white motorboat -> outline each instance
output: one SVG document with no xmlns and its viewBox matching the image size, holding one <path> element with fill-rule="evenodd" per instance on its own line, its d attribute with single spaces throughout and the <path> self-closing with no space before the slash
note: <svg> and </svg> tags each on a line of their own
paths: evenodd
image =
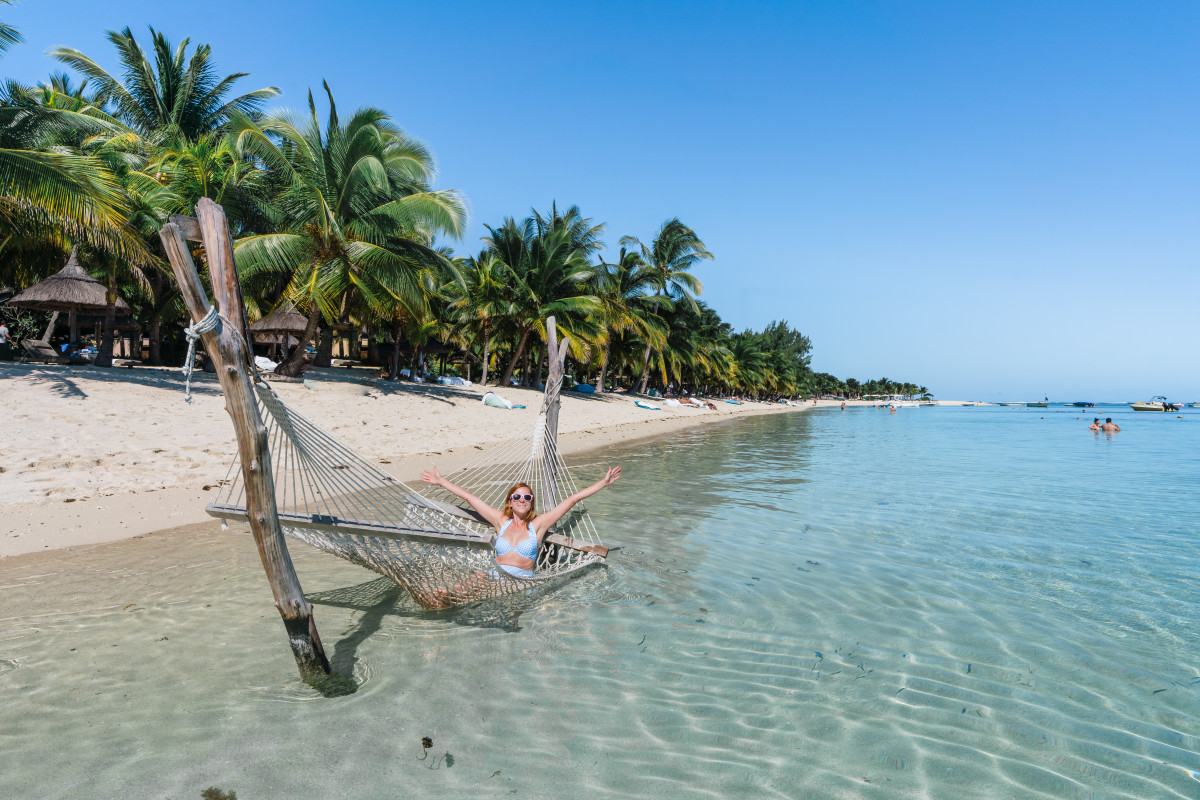
<svg viewBox="0 0 1200 800">
<path fill-rule="evenodd" d="M 1174 411 L 1182 409 L 1182 404 L 1176 404 L 1168 402 L 1165 396 L 1155 396 L 1151 401 L 1145 402 L 1138 402 L 1129 404 L 1132 409 L 1136 411 L 1148 411 L 1161 412 Z"/>
</svg>

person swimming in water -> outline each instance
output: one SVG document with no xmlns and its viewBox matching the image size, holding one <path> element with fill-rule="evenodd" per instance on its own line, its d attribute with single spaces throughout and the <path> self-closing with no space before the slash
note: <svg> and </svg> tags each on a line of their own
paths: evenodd
<svg viewBox="0 0 1200 800">
<path fill-rule="evenodd" d="M 553 508 L 540 514 L 536 511 L 536 500 L 531 486 L 522 482 L 516 483 L 506 493 L 503 508 L 497 509 L 439 474 L 436 466 L 421 473 L 421 480 L 443 488 L 466 502 L 496 530 L 495 549 L 497 567 L 510 575 L 521 578 L 533 578 L 538 552 L 548 530 L 580 501 L 611 485 L 621 476 L 621 466 L 614 466 L 596 483 L 569 496 Z"/>
</svg>

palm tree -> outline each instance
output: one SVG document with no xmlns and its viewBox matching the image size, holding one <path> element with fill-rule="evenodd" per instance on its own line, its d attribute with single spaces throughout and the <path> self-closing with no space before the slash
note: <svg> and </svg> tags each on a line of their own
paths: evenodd
<svg viewBox="0 0 1200 800">
<path fill-rule="evenodd" d="M 695 296 L 702 292 L 702 284 L 690 271 L 700 260 L 711 260 L 713 256 L 693 229 L 685 225 L 676 217 L 664 223 L 648 247 L 634 236 L 625 236 L 620 239 L 621 247 L 638 247 L 644 260 L 654 272 L 656 293 L 660 295 L 670 295 L 695 308 Z M 643 375 L 639 392 L 644 394 L 649 380 L 649 365 L 651 350 L 648 344 L 644 357 Z"/>
<path fill-rule="evenodd" d="M 290 357 L 276 370 L 283 375 L 299 375 L 306 347 L 323 315 L 329 322 L 338 318 L 344 294 L 354 292 L 363 303 L 390 317 L 397 303 L 410 310 L 424 307 L 430 272 L 454 267 L 432 247 L 433 236 L 440 231 L 458 237 L 465 225 L 466 214 L 460 198 L 452 191 L 428 189 L 434 172 L 433 159 L 426 147 L 395 126 L 384 112 L 370 108 L 358 109 L 347 123 L 340 123 L 332 91 L 324 84 L 329 103 L 329 119 L 323 131 L 310 91 L 308 117 L 302 123 L 285 114 L 269 117 L 260 124 L 242 116 L 235 119 L 233 130 L 242 152 L 256 156 L 285 188 L 271 202 L 267 213 L 279 232 L 245 236 L 234 245 L 239 268 L 252 282 L 256 277 L 285 276 L 288 281 L 286 298 L 309 313 L 308 326 Z"/>
<path fill-rule="evenodd" d="M 49 55 L 74 68 L 96 86 L 97 97 L 105 104 L 112 104 L 117 116 L 143 137 L 155 141 L 180 135 L 192 141 L 225 125 L 236 115 L 253 116 L 260 113 L 263 101 L 280 93 L 277 87 L 267 87 L 226 100 L 233 85 L 248 73 L 234 73 L 218 80 L 209 44 L 198 45 L 188 59 L 186 51 L 190 40 L 186 38 L 176 47 L 151 27 L 151 53 L 147 54 L 137 42 L 129 27 L 119 32 L 108 31 L 106 37 L 115 46 L 123 71 L 123 80 L 116 78 L 84 53 L 69 47 L 51 48 Z"/>
<path fill-rule="evenodd" d="M 507 266 L 512 274 L 512 283 L 503 320 L 517 336 L 517 343 L 499 381 L 499 385 L 508 385 L 533 336 L 544 337 L 544 319 L 553 314 L 561 331 L 571 337 L 572 345 L 578 350 L 582 331 L 596 326 L 586 320 L 586 316 L 600 311 L 600 302 L 585 287 L 595 272 L 588 259 L 590 244 L 579 235 L 595 228 L 573 208 L 564 217 L 553 214 L 549 222 L 536 214 L 519 225 L 513 218 L 506 218 L 499 228 L 488 227 L 490 236 L 483 238 L 489 250 Z M 540 373 L 540 357 L 535 366 Z"/>
<path fill-rule="evenodd" d="M 631 333 L 661 347 L 666 343 L 666 323 L 656 312 L 661 309 L 670 309 L 675 307 L 669 297 L 647 294 L 656 287 L 656 275 L 643 260 L 640 254 L 621 248 L 617 262 L 610 265 L 601 260 L 593 288 L 601 306 L 600 317 L 602 329 L 599 345 L 603 348 L 595 392 L 603 394 L 610 353 L 614 338 Z"/>
<path fill-rule="evenodd" d="M 23 41 L 23 38 L 16 29 L 3 23 L 0 23 L 0 56 L 13 46 Z M 0 4 L 7 5 L 12 5 L 16 0 L 0 0 Z"/>
<path fill-rule="evenodd" d="M 484 250 L 476 257 L 468 257 L 460 270 L 461 281 L 451 281 L 442 290 L 448 301 L 447 310 L 456 323 L 455 331 L 467 334 L 463 343 L 481 351 L 482 369 L 481 384 L 487 383 L 490 342 L 498 318 L 503 318 L 512 305 L 507 296 L 509 287 L 514 283 L 512 272 L 494 253 Z"/>
<path fill-rule="evenodd" d="M 113 132 L 119 127 L 91 107 L 76 109 L 62 107 L 58 104 L 41 105 L 35 91 L 10 83 L 0 90 L 0 229 L 14 235 L 0 234 L 0 250 L 14 238 L 62 240 L 62 236 L 109 248 L 128 258 L 145 260 L 146 248 L 127 232 L 125 202 L 119 181 L 109 167 L 81 148 L 84 142 L 95 135 Z"/>
</svg>

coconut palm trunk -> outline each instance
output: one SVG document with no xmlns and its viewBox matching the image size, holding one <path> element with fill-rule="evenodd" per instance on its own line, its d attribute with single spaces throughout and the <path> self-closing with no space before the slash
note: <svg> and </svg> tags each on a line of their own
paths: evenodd
<svg viewBox="0 0 1200 800">
<path fill-rule="evenodd" d="M 320 367 L 327 368 L 332 366 L 332 358 L 334 342 L 336 337 L 335 331 L 332 328 L 320 337 L 320 342 L 318 346 L 318 353 L 314 360 L 314 367 Z"/>
<path fill-rule="evenodd" d="M 410 380 L 416 382 L 420 380 L 419 373 L 420 369 L 421 347 L 414 343 L 414 350 L 412 359 L 410 363 Z"/>
<path fill-rule="evenodd" d="M 517 366 L 520 362 L 527 344 L 531 331 L 529 328 L 523 328 L 521 334 L 517 347 L 510 361 L 504 371 L 498 383 L 501 386 L 508 386 Z"/>
<path fill-rule="evenodd" d="M 56 311 L 51 314 L 49 322 L 41 338 L 41 342 L 45 344 L 49 344 L 60 314 L 60 312 Z"/>
<path fill-rule="evenodd" d="M 542 366 L 545 354 L 545 347 L 543 345 L 538 347 L 538 352 L 536 358 L 533 363 L 532 376 L 532 383 L 530 384 L 533 388 L 537 388 L 542 385 Z"/>
<path fill-rule="evenodd" d="M 482 376 L 480 380 L 481 385 L 487 385 L 487 377 L 489 357 L 489 337 L 486 322 L 483 326 L 481 335 L 482 343 Z"/>
<path fill-rule="evenodd" d="M 110 289 L 106 295 L 106 306 L 101 343 L 96 357 L 93 363 L 95 367 L 111 367 L 113 363 L 113 355 L 116 309 L 115 305 L 116 299 L 115 293 Z"/>
<path fill-rule="evenodd" d="M 300 375 L 303 367 L 303 360 L 307 346 L 313 339 L 321 317 L 320 309 L 315 304 L 309 314 L 306 327 L 288 358 L 275 369 L 275 374 L 286 377 L 296 377 Z"/>
<path fill-rule="evenodd" d="M 394 342 L 392 350 L 391 364 L 387 380 L 393 381 L 398 378 L 400 366 L 400 344 L 403 322 L 399 318 L 396 322 L 394 333 Z"/>
<path fill-rule="evenodd" d="M 642 376 L 638 392 L 640 394 L 646 393 L 650 376 L 650 364 L 651 348 L 648 344 L 644 354 Z"/>
<path fill-rule="evenodd" d="M 604 349 L 598 377 L 596 383 L 596 393 L 601 394 L 605 392 L 605 376 L 610 354 L 611 343 L 606 343 Z"/>
</svg>

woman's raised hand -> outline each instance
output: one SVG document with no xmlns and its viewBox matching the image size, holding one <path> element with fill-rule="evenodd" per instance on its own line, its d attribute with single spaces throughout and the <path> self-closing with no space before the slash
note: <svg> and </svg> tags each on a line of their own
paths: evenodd
<svg viewBox="0 0 1200 800">
<path fill-rule="evenodd" d="M 432 467 L 431 469 L 423 471 L 420 476 L 424 482 L 441 486 L 445 480 L 440 474 L 436 467 Z"/>
<path fill-rule="evenodd" d="M 602 484 L 606 487 L 611 485 L 619 479 L 621 472 L 621 466 L 615 466 L 610 468 L 609 468 L 605 476 L 602 480 Z"/>
</svg>

